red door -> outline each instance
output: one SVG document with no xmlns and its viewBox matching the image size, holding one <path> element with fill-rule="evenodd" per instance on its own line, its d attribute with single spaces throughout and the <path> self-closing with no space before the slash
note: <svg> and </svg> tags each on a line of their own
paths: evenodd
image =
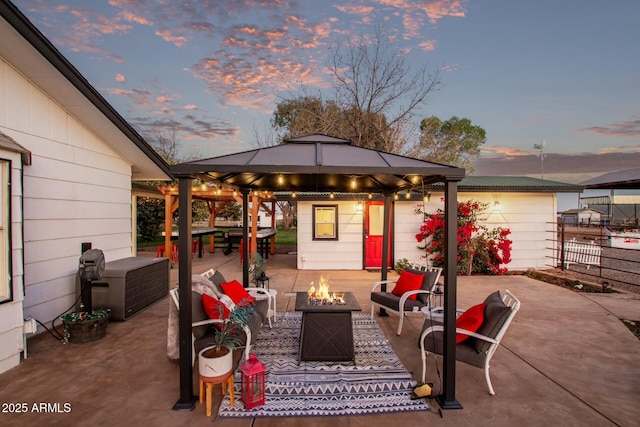
<svg viewBox="0 0 640 427">
<path fill-rule="evenodd" d="M 383 241 L 384 219 L 384 202 L 380 201 L 372 201 L 366 202 L 365 209 L 365 229 L 364 233 L 365 243 L 365 269 L 378 269 L 382 268 L 382 251 Z M 393 241 L 391 237 L 391 232 L 389 232 L 389 241 L 388 266 L 392 268 L 392 259 L 391 242 Z"/>
</svg>

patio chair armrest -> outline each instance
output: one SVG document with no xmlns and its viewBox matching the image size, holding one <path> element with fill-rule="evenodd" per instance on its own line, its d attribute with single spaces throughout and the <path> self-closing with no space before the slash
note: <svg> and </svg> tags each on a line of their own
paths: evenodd
<svg viewBox="0 0 640 427">
<path fill-rule="evenodd" d="M 244 354 L 245 360 L 249 360 L 251 347 L 252 334 L 250 329 L 247 325 L 243 325 L 243 329 L 246 335 L 246 342 Z"/>
<path fill-rule="evenodd" d="M 371 287 L 371 292 L 376 292 L 376 288 L 377 288 L 383 284 L 393 284 L 397 283 L 397 280 L 393 279 L 395 280 L 388 280 L 378 281 L 374 283 L 372 289 Z"/>
<path fill-rule="evenodd" d="M 498 341 L 492 338 L 468 330 L 457 328 L 456 329 L 456 333 L 458 333 L 479 339 L 494 344 L 498 344 Z"/>
<path fill-rule="evenodd" d="M 424 330 L 420 337 L 420 347 L 423 354 L 425 350 L 424 346 L 425 338 L 429 335 L 434 332 L 440 331 L 444 331 L 444 325 L 434 325 Z M 498 344 L 498 341 L 494 339 L 471 331 L 464 329 L 456 328 L 456 333 L 470 336 L 494 344 Z"/>
<path fill-rule="evenodd" d="M 208 270 L 200 274 L 202 276 L 206 278 L 210 278 L 215 274 L 215 270 L 211 268 L 211 269 Z"/>
<path fill-rule="evenodd" d="M 194 327 L 206 325 L 217 324 L 222 324 L 226 323 L 226 320 L 222 319 L 204 319 L 206 320 L 197 321 L 192 323 L 192 328 Z"/>
<path fill-rule="evenodd" d="M 404 293 L 403 293 L 400 299 L 399 304 L 399 309 L 401 313 L 404 312 L 404 305 L 407 300 L 408 299 L 413 295 L 425 294 L 427 295 L 431 294 L 431 291 L 419 289 L 417 290 L 408 291 Z"/>
<path fill-rule="evenodd" d="M 439 314 L 443 316 L 444 316 L 444 307 L 442 306 L 437 306 L 435 307 L 434 307 L 429 311 L 433 314 Z M 466 311 L 466 310 L 457 308 L 456 311 L 456 318 L 458 317 Z"/>
<path fill-rule="evenodd" d="M 420 348 L 423 355 L 425 352 L 425 345 L 424 347 L 425 338 L 429 335 L 435 332 L 440 331 L 444 331 L 444 326 L 442 325 L 433 325 L 423 331 L 420 337 L 419 344 L 420 342 Z"/>
</svg>

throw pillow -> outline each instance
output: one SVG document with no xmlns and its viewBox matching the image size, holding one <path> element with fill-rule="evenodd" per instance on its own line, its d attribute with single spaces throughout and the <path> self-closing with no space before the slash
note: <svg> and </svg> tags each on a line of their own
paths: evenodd
<svg viewBox="0 0 640 427">
<path fill-rule="evenodd" d="M 198 292 L 192 291 L 192 298 L 191 302 L 192 308 L 192 322 L 196 322 L 208 319 L 208 316 L 204 309 L 202 302 L 202 295 Z M 192 328 L 192 332 L 195 338 L 198 339 L 202 338 L 207 332 L 210 325 L 203 325 Z"/>
<path fill-rule="evenodd" d="M 219 299 L 221 303 L 223 303 L 230 311 L 235 309 L 235 305 L 231 298 L 228 296 L 224 294 L 222 294 Z"/>
<path fill-rule="evenodd" d="M 231 299 L 236 305 L 240 304 L 244 305 L 249 304 L 255 301 L 255 298 L 251 296 L 237 280 L 233 280 L 233 281 L 221 284 L 220 286 L 224 293 L 231 298 Z"/>
<path fill-rule="evenodd" d="M 424 278 L 423 274 L 416 274 L 406 270 L 403 270 L 392 292 L 393 295 L 400 296 L 409 291 L 417 290 L 421 288 Z M 416 299 L 416 295 L 412 295 L 407 299 L 415 301 Z"/>
<path fill-rule="evenodd" d="M 482 303 L 469 308 L 456 319 L 456 328 L 464 329 L 475 333 L 482 324 L 484 317 L 485 304 Z M 458 333 L 456 336 L 456 345 L 471 337 L 468 335 Z"/>
<path fill-rule="evenodd" d="M 202 294 L 202 305 L 207 315 L 211 319 L 225 319 L 229 317 L 230 312 L 228 308 L 220 301 L 206 294 Z"/>
<path fill-rule="evenodd" d="M 226 283 L 227 281 L 219 270 L 216 270 L 213 276 L 210 277 L 209 280 L 212 284 L 213 283 L 217 290 L 222 294 L 224 293 L 220 286 L 222 283 Z"/>
<path fill-rule="evenodd" d="M 489 295 L 484 301 L 486 305 L 485 314 L 485 320 L 482 326 L 478 329 L 477 333 L 493 338 L 495 338 L 498 332 L 505 322 L 511 312 L 511 308 L 504 304 L 500 295 L 499 291 L 496 291 Z M 475 344 L 475 348 L 478 353 L 485 353 L 491 345 L 490 343 L 482 340 L 476 340 Z"/>
<path fill-rule="evenodd" d="M 435 283 L 438 273 L 433 271 L 422 271 L 406 267 L 405 270 L 415 274 L 419 274 L 423 276 L 423 280 L 422 284 L 421 289 L 429 292 Z M 424 304 L 424 305 L 428 305 L 430 296 L 429 294 L 417 294 L 417 300 Z"/>
</svg>

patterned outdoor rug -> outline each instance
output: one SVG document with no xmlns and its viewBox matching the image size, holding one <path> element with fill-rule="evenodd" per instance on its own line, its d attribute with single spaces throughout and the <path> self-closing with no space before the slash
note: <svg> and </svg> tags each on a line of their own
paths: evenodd
<svg viewBox="0 0 640 427">
<path fill-rule="evenodd" d="M 298 365 L 298 351 L 301 320 L 301 312 L 280 313 L 272 329 L 263 326 L 258 336 L 256 344 L 252 350 L 266 367 L 266 404 L 248 411 L 240 398 L 241 373 L 239 368 L 235 375 L 235 407 L 230 406 L 228 393 L 222 401 L 218 415 L 222 417 L 281 417 L 361 415 L 407 411 L 430 410 L 424 399 L 411 400 L 410 396 L 415 383 L 394 352 L 375 320 L 371 320 L 367 313 L 353 313 L 354 336 L 356 363 L 346 362 L 302 362 Z"/>
</svg>

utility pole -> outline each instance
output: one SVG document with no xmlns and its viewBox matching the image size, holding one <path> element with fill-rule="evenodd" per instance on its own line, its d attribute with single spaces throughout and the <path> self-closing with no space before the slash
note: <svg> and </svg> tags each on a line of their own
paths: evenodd
<svg viewBox="0 0 640 427">
<path fill-rule="evenodd" d="M 543 137 L 541 144 L 534 144 L 534 149 L 539 151 L 538 152 L 537 156 L 540 157 L 541 163 L 541 167 L 542 179 L 544 179 L 544 158 L 547 154 L 544 154 L 544 150 L 546 143 Z"/>
</svg>

